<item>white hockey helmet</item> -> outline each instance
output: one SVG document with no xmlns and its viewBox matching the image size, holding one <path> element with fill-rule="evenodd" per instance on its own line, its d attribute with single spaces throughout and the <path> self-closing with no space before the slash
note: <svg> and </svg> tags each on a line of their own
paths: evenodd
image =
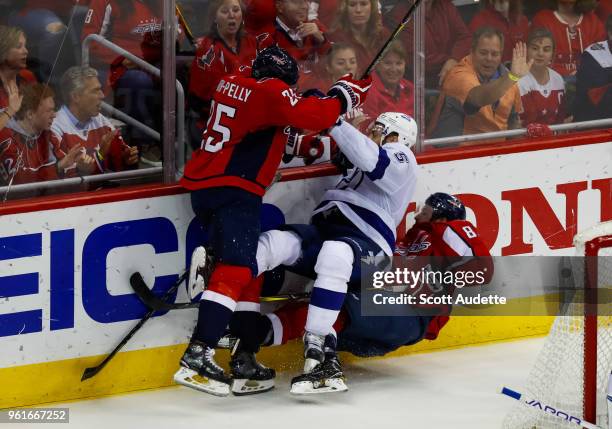
<svg viewBox="0 0 612 429">
<path fill-rule="evenodd" d="M 391 133 L 398 133 L 398 142 L 405 144 L 411 149 L 416 143 L 418 135 L 418 128 L 415 120 L 407 114 L 395 112 L 384 112 L 376 119 L 375 124 L 380 124 L 383 128 L 382 134 L 383 140 Z"/>
</svg>

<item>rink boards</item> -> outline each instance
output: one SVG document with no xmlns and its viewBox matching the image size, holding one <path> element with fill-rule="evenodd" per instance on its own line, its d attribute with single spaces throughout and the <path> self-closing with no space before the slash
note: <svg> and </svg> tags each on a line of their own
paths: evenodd
<svg viewBox="0 0 612 429">
<path fill-rule="evenodd" d="M 147 311 L 130 289 L 127 279 L 135 271 L 140 271 L 147 282 L 162 290 L 179 276 L 201 233 L 189 205 L 188 195 L 175 186 L 153 186 L 7 204 L 0 207 L 0 340 L 0 408 L 88 397 L 170 385 L 172 375 L 194 324 L 195 311 L 174 311 L 151 319 L 104 371 L 89 381 L 79 382 L 83 368 L 97 364 Z M 527 144 L 501 145 L 492 149 L 474 149 L 462 154 L 426 154 L 418 157 L 421 170 L 415 201 L 421 201 L 432 192 L 441 191 L 459 194 L 468 208 L 468 219 L 474 221 L 494 255 L 573 255 L 572 240 L 575 233 L 601 221 L 612 220 L 612 137 L 602 144 L 600 135 L 540 145 Z M 398 350 L 402 354 L 547 333 L 551 317 L 454 317 L 437 340 Z M 326 166 L 285 171 L 283 180 L 270 190 L 264 201 L 281 209 L 288 222 L 304 222 L 325 188 L 332 186 L 337 179 Z M 283 353 L 265 351 L 265 362 L 278 368 L 290 368 L 300 355 L 296 344 L 286 346 Z M 411 225 L 415 203 L 411 205 L 401 232 Z M 182 288 L 177 300 L 187 299 Z"/>
</svg>

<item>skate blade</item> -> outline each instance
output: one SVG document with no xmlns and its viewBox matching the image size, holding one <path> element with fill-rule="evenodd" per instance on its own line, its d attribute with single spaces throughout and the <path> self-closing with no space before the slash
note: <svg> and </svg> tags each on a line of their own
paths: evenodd
<svg viewBox="0 0 612 429">
<path fill-rule="evenodd" d="M 321 382 L 304 381 L 293 383 L 291 387 L 290 393 L 296 395 L 304 395 L 328 393 L 333 393 L 347 391 L 348 388 L 343 379 L 328 379 Z"/>
<path fill-rule="evenodd" d="M 230 395 L 230 388 L 229 384 L 224 383 L 201 376 L 196 372 L 187 368 L 181 367 L 174 376 L 174 381 L 179 384 L 190 388 L 216 396 L 224 397 Z"/>
<path fill-rule="evenodd" d="M 204 291 L 205 287 L 204 280 L 201 275 L 197 275 L 198 269 L 204 266 L 200 263 L 206 264 L 206 249 L 202 246 L 198 246 L 194 251 L 192 255 L 190 269 L 189 277 L 187 285 L 187 289 L 189 297 L 193 301 L 198 295 Z"/>
<path fill-rule="evenodd" d="M 262 393 L 272 390 L 275 387 L 274 380 L 262 380 L 240 379 L 234 379 L 231 390 L 234 395 L 239 396 Z"/>
</svg>

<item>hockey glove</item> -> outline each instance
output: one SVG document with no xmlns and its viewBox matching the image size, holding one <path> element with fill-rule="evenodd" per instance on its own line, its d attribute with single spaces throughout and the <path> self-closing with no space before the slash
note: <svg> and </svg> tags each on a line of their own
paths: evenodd
<svg viewBox="0 0 612 429">
<path fill-rule="evenodd" d="M 365 79 L 359 80 L 355 79 L 349 74 L 342 77 L 332 86 L 328 92 L 329 96 L 338 98 L 341 102 L 342 108 L 341 114 L 345 114 L 362 105 L 365 101 L 369 90 L 372 84 L 372 80 L 371 76 L 367 76 Z"/>
<path fill-rule="evenodd" d="M 302 135 L 299 130 L 292 127 L 287 127 L 284 131 L 287 136 L 287 143 L 285 149 L 285 153 L 283 157 L 283 162 L 286 163 L 290 162 L 295 156 L 303 158 L 306 165 L 312 164 L 316 160 L 322 156 L 324 151 L 324 146 L 319 135 L 317 134 Z"/>
</svg>

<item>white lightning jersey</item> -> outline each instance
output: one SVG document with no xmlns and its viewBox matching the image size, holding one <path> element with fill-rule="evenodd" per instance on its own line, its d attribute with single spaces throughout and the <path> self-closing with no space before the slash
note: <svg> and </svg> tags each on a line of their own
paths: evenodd
<svg viewBox="0 0 612 429">
<path fill-rule="evenodd" d="M 324 195 L 321 203 L 315 210 L 313 215 L 335 206 L 361 231 L 370 238 L 388 255 L 392 255 L 396 240 L 396 228 L 404 218 L 407 207 L 414 194 L 417 178 L 418 166 L 414 155 L 408 147 L 401 143 L 389 143 L 379 146 L 348 123 L 344 122 L 341 125 L 333 128 L 330 135 L 337 143 L 342 153 L 356 166 L 348 175 L 339 182 L 335 189 L 328 190 Z"/>
</svg>

